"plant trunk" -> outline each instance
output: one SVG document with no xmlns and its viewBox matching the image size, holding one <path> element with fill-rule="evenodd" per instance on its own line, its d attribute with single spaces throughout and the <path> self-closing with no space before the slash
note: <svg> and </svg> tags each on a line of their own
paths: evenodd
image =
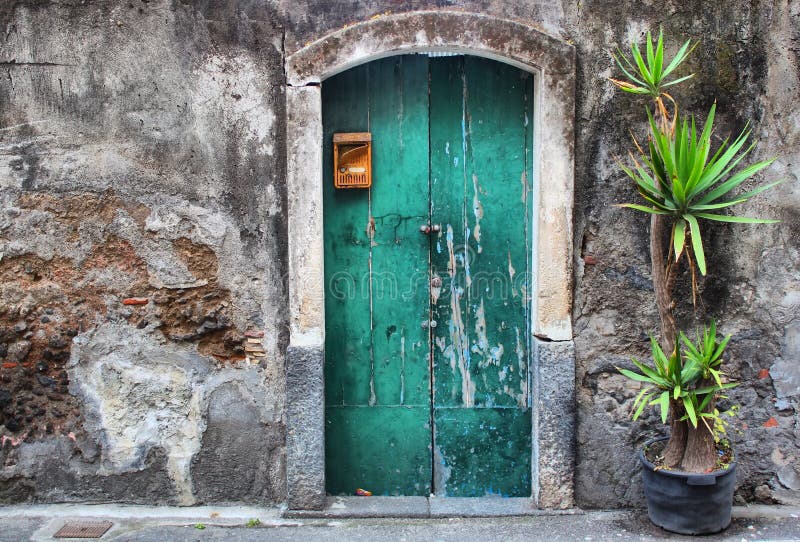
<svg viewBox="0 0 800 542">
<path fill-rule="evenodd" d="M 716 445 L 712 433 L 709 429 L 702 421 L 698 421 L 698 425 L 696 428 L 690 425 L 688 431 L 686 450 L 681 465 L 681 469 L 687 472 L 698 473 L 710 472 L 714 469 L 717 458 Z"/>
<path fill-rule="evenodd" d="M 716 463 L 717 457 L 716 445 L 713 434 L 709 427 L 699 416 L 698 411 L 698 424 L 696 428 L 687 423 L 688 431 L 686 447 L 683 459 L 681 463 L 681 469 L 687 472 L 701 473 L 713 471 Z M 713 385 L 714 381 L 710 379 L 703 379 L 697 384 L 701 388 Z M 712 412 L 715 407 L 715 400 L 711 399 L 704 412 Z"/>
<path fill-rule="evenodd" d="M 653 283 L 657 307 L 661 323 L 661 341 L 664 352 L 669 356 L 675 349 L 677 337 L 677 328 L 672 309 L 672 289 L 674 285 L 675 266 L 670 266 L 669 274 L 664 241 L 667 221 L 664 215 L 655 215 L 651 216 L 650 239 L 650 247 Z M 665 465 L 671 468 L 679 467 L 685 454 L 689 429 L 687 422 L 679 420 L 684 415 L 683 406 L 680 402 L 670 399 L 670 438 L 664 450 L 663 456 Z"/>
<path fill-rule="evenodd" d="M 670 438 L 663 452 L 663 464 L 669 468 L 677 468 L 683 460 L 687 444 L 688 424 L 680 419 L 684 413 L 683 406 L 680 402 L 670 399 Z"/>
<path fill-rule="evenodd" d="M 652 275 L 655 297 L 661 323 L 662 346 L 665 353 L 669 356 L 674 351 L 677 334 L 676 322 L 672 310 L 672 295 L 669 278 L 667 272 L 666 252 L 664 244 L 666 219 L 663 215 L 651 215 L 650 244 Z"/>
</svg>

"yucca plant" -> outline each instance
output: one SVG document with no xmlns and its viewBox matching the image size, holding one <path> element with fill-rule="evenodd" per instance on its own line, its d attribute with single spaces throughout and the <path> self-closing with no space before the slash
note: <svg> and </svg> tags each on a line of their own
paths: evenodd
<svg viewBox="0 0 800 542">
<path fill-rule="evenodd" d="M 720 365 L 727 339 L 717 342 L 716 325 L 712 323 L 695 344 L 677 330 L 673 309 L 677 302 L 673 293 L 680 262 L 686 262 L 691 274 L 693 303 L 697 289 L 695 269 L 705 276 L 708 268 L 703 244 L 701 224 L 705 221 L 751 223 L 771 223 L 777 221 L 729 214 L 728 209 L 780 183 L 770 181 L 740 194 L 737 190 L 743 183 L 769 166 L 774 158 L 748 165 L 745 160 L 755 147 L 748 126 L 732 141 L 725 139 L 715 149 L 713 127 L 717 104 L 713 104 L 702 127 L 693 117 L 680 115 L 677 102 L 665 89 L 690 79 L 694 74 L 678 76 L 678 71 L 696 46 L 688 39 L 671 59 L 667 59 L 662 31 L 655 40 L 648 31 L 644 54 L 637 44 L 631 44 L 628 56 L 619 50 L 614 58 L 626 79 L 609 79 L 624 92 L 651 97 L 654 110 L 646 109 L 649 126 L 648 141 L 643 145 L 633 139 L 640 158 L 631 155 L 631 164 L 620 163 L 621 168 L 634 182 L 643 202 L 621 205 L 650 214 L 650 250 L 654 291 L 662 327 L 660 343 L 652 341 L 653 367 L 635 362 L 642 373 L 623 370 L 623 374 L 647 384 L 635 401 L 634 414 L 637 418 L 647 405 L 660 405 L 662 420 L 670 422 L 670 439 L 664 451 L 664 465 L 694 472 L 704 472 L 714 467 L 716 458 L 712 428 L 719 423 L 710 423 L 716 412 L 715 401 L 730 384 L 723 381 Z"/>
<path fill-rule="evenodd" d="M 624 91 L 636 94 L 647 94 L 655 98 L 660 96 L 664 88 L 674 85 L 691 78 L 695 74 L 691 74 L 668 81 L 667 79 L 686 59 L 695 47 L 687 40 L 672 59 L 668 66 L 664 67 L 664 46 L 663 31 L 660 30 L 656 44 L 654 45 L 650 31 L 647 34 L 646 57 L 642 55 L 637 43 L 630 43 L 630 59 L 618 49 L 614 59 L 621 70 L 628 77 L 629 81 L 610 79 Z"/>
<path fill-rule="evenodd" d="M 647 406 L 659 406 L 662 420 L 665 424 L 668 417 L 670 399 L 681 402 L 687 420 L 696 428 L 701 420 L 710 416 L 704 412 L 716 392 L 734 387 L 736 383 L 722 382 L 723 372 L 717 369 L 722 361 L 722 354 L 730 338 L 726 337 L 722 342 L 717 342 L 715 325 L 713 321 L 695 346 L 684 333 L 678 334 L 684 347 L 683 351 L 676 349 L 668 358 L 655 338 L 651 337 L 652 366 L 650 366 L 634 358 L 630 359 L 641 372 L 637 373 L 628 369 L 618 368 L 621 373 L 629 378 L 646 384 L 634 400 L 633 420 L 637 420 Z M 706 424 L 710 431 L 711 426 Z"/>
<path fill-rule="evenodd" d="M 657 41 L 654 45 L 651 33 L 647 33 L 645 56 L 641 52 L 637 43 L 630 43 L 630 58 L 617 48 L 617 54 L 613 56 L 617 64 L 629 80 L 608 79 L 623 91 L 634 94 L 649 95 L 654 101 L 663 123 L 664 132 L 670 131 L 669 117 L 662 98 L 666 98 L 676 106 L 674 99 L 664 89 L 692 78 L 694 74 L 687 75 L 669 80 L 670 75 L 684 62 L 695 48 L 697 44 L 692 45 L 690 39 L 685 42 L 666 67 L 663 66 L 665 58 L 663 33 L 660 29 Z"/>
<path fill-rule="evenodd" d="M 685 348 L 684 355 L 692 365 L 696 367 L 700 374 L 700 378 L 707 381 L 712 379 L 718 386 L 723 387 L 722 379 L 723 373 L 720 369 L 722 362 L 722 355 L 731 337 L 729 334 L 720 343 L 717 339 L 716 321 L 712 321 L 705 329 L 702 337 L 698 336 L 697 343 L 693 343 L 685 334 L 680 333 L 680 339 Z"/>
<path fill-rule="evenodd" d="M 682 256 L 688 235 L 691 241 L 691 251 L 701 275 L 707 274 L 699 219 L 723 222 L 752 223 L 775 223 L 775 220 L 720 214 L 724 209 L 747 201 L 752 197 L 782 182 L 771 182 L 744 193 L 730 195 L 738 186 L 774 162 L 774 158 L 736 169 L 753 149 L 756 143 L 744 147 L 750 136 L 750 130 L 746 127 L 732 143 L 724 140 L 715 153 L 711 156 L 713 123 L 716 110 L 716 103 L 710 109 L 703 131 L 698 133 L 694 117 L 680 121 L 676 114 L 673 133 L 666 133 L 657 125 L 652 114 L 648 109 L 650 131 L 647 152 L 641 151 L 644 166 L 634 159 L 634 167 L 620 166 L 636 184 L 639 193 L 648 205 L 627 203 L 622 206 L 653 214 L 667 215 L 673 219 L 670 244 L 676 262 Z"/>
<path fill-rule="evenodd" d="M 689 367 L 685 367 L 679 351 L 673 351 L 672 355 L 667 357 L 654 337 L 651 337 L 652 367 L 631 357 L 632 362 L 642 373 L 637 373 L 628 369 L 618 368 L 621 373 L 629 378 L 646 384 L 635 398 L 633 406 L 634 410 L 633 419 L 637 420 L 647 405 L 660 407 L 662 422 L 666 423 L 670 409 L 670 400 L 676 401 L 685 395 L 699 372 Z"/>
<path fill-rule="evenodd" d="M 705 330 L 702 337 L 698 336 L 697 342 L 693 343 L 683 332 L 679 333 L 681 348 L 676 348 L 668 358 L 655 338 L 651 337 L 652 364 L 646 364 L 632 357 L 632 362 L 640 372 L 622 368 L 616 368 L 626 377 L 645 384 L 636 397 L 633 406 L 633 420 L 638 419 L 647 406 L 659 406 L 662 422 L 666 423 L 670 412 L 677 420 L 690 423 L 697 435 L 698 445 L 709 446 L 714 449 L 714 428 L 719 413 L 714 404 L 721 391 L 735 387 L 736 383 L 723 381 L 725 375 L 719 368 L 722 362 L 722 356 L 731 336 L 725 337 L 721 342 L 717 340 L 716 323 L 712 322 Z M 693 464 L 698 458 L 693 454 L 680 453 L 680 457 L 670 458 L 671 451 L 669 445 L 663 453 L 665 465 L 673 467 L 678 466 L 687 470 L 695 470 Z"/>
</svg>

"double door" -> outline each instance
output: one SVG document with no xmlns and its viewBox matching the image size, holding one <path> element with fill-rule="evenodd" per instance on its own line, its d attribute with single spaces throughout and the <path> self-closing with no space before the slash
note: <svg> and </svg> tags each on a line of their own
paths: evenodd
<svg viewBox="0 0 800 542">
<path fill-rule="evenodd" d="M 323 82 L 325 286 L 325 323 L 326 482 L 328 494 L 353 494 L 359 487 L 378 495 L 531 496 L 531 387 L 529 365 L 531 272 L 533 76 L 509 65 L 477 57 L 405 55 L 375 61 L 335 76 Z M 333 182 L 332 134 L 365 131 L 372 132 L 372 187 L 368 189 L 335 189 Z"/>
</svg>

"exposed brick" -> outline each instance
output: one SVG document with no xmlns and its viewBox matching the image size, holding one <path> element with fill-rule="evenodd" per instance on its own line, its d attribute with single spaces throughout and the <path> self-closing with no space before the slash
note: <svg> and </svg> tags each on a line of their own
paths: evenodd
<svg viewBox="0 0 800 542">
<path fill-rule="evenodd" d="M 122 300 L 123 305 L 145 305 L 149 303 L 149 298 L 145 297 L 134 297 L 130 298 L 126 298 Z"/>
</svg>

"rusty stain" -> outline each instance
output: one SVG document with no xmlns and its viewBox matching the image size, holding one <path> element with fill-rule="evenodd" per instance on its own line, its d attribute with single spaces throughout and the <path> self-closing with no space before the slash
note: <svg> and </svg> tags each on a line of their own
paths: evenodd
<svg viewBox="0 0 800 542">
<path fill-rule="evenodd" d="M 368 222 L 365 231 L 367 236 L 370 240 L 370 247 L 368 259 L 369 295 L 369 318 L 371 334 L 374 334 L 374 310 L 373 269 L 373 253 L 372 248 L 378 245 L 374 240 L 375 230 L 375 218 L 371 215 L 372 203 L 372 190 L 369 191 L 368 208 L 370 209 Z M 374 350 L 371 346 L 369 349 L 370 365 L 369 396 L 368 405 L 371 407 L 377 405 L 377 399 L 375 389 L 375 354 Z M 374 340 L 372 337 L 369 344 L 373 344 Z"/>
<path fill-rule="evenodd" d="M 373 247 L 379 245 L 374 239 L 376 231 L 376 224 L 374 216 L 370 216 L 366 227 L 365 232 L 370 241 L 370 246 Z"/>
</svg>

